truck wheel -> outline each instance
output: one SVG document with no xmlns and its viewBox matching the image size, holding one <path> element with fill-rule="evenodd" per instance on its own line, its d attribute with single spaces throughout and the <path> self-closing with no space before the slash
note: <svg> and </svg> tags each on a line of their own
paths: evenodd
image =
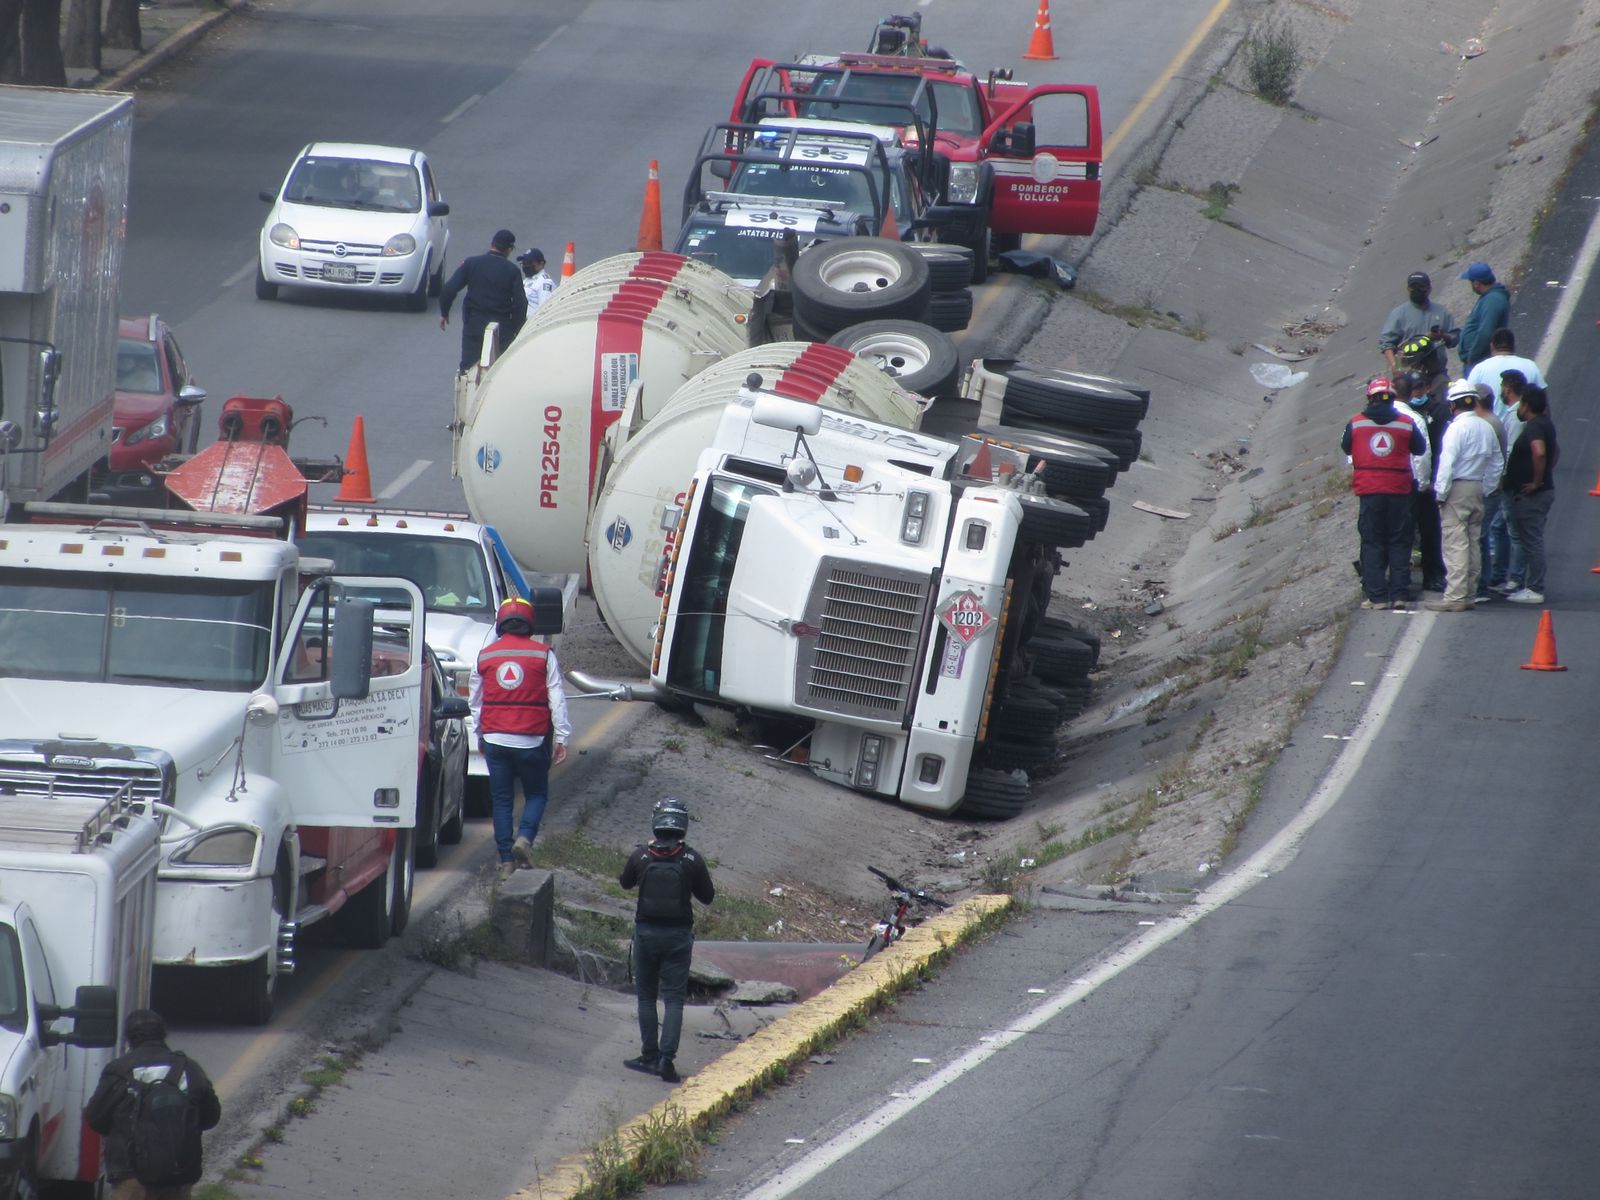
<svg viewBox="0 0 1600 1200">
<path fill-rule="evenodd" d="M 1109 452 L 1114 459 L 1118 471 L 1124 471 L 1137 459 L 1142 446 L 1142 431 L 1137 429 L 1112 431 L 1049 419 L 1036 418 L 1008 407 L 1010 401 L 1002 401 L 1001 420 L 1004 424 L 1025 429 L 1032 429 L 1096 446 Z"/>
<path fill-rule="evenodd" d="M 419 772 L 417 826 L 415 834 L 415 863 L 419 868 L 431 868 L 437 865 L 440 836 L 438 799 L 429 785 L 428 772 Z"/>
<path fill-rule="evenodd" d="M 881 320 L 852 325 L 828 338 L 829 345 L 845 349 L 878 368 L 907 390 L 931 398 L 953 396 L 959 383 L 960 363 L 957 348 L 949 337 L 930 326 L 918 322 L 898 320 Z"/>
<path fill-rule="evenodd" d="M 258 262 L 258 268 L 255 283 L 255 295 L 258 300 L 273 300 L 277 298 L 278 292 L 278 285 L 267 280 Z"/>
<path fill-rule="evenodd" d="M 1118 387 L 1086 381 L 1064 381 L 1028 367 L 1017 367 L 1008 373 L 1005 394 L 1006 407 L 1019 415 L 1106 430 L 1135 430 L 1146 413 L 1149 402 Z"/>
<path fill-rule="evenodd" d="M 1031 793 L 1031 784 L 1023 771 L 1005 771 L 982 768 L 970 769 L 964 797 L 956 814 L 969 819 L 1004 820 L 1020 815 Z"/>
<path fill-rule="evenodd" d="M 1094 667 L 1095 654 L 1088 644 L 1067 635 L 1050 632 L 1042 632 L 1027 643 L 1027 651 L 1032 658 L 1034 672 L 1043 680 L 1050 683 L 1073 682 L 1087 675 Z"/>
<path fill-rule="evenodd" d="M 1083 509 L 1063 501 L 1027 493 L 1019 493 L 1017 497 L 1022 504 L 1023 512 L 1020 534 L 1022 540 L 1059 548 L 1076 548 L 1086 543 L 1093 535 L 1091 518 Z"/>
<path fill-rule="evenodd" d="M 992 238 L 989 224 L 986 217 L 981 229 L 971 245 L 973 256 L 973 267 L 971 275 L 971 285 L 978 285 L 986 282 L 990 271 L 990 265 L 993 254 Z"/>
<path fill-rule="evenodd" d="M 415 830 L 404 830 L 399 832 L 390 871 L 394 878 L 391 906 L 391 933 L 397 937 L 403 933 L 408 924 L 413 900 L 415 875 Z"/>
<path fill-rule="evenodd" d="M 258 1027 L 267 1024 L 273 1015 L 278 977 L 277 962 L 277 941 L 283 918 L 283 902 L 275 887 L 272 908 L 273 941 L 264 956 L 233 969 L 233 1012 L 237 1023 Z"/>
<path fill-rule="evenodd" d="M 401 845 L 409 831 L 404 831 L 397 839 L 384 874 L 372 880 L 347 902 L 339 915 L 342 932 L 350 944 L 358 948 L 377 949 L 385 945 L 393 930 L 394 918 L 394 901 L 399 887 L 398 870 Z"/>
<path fill-rule="evenodd" d="M 1090 666 L 1098 666 L 1101 644 L 1099 632 L 1074 623 L 1062 617 L 1046 615 L 1040 619 L 1041 632 L 1046 634 L 1067 637 L 1084 644 L 1089 647 L 1091 655 Z"/>
<path fill-rule="evenodd" d="M 927 261 L 930 269 L 931 290 L 935 296 L 945 293 L 958 292 L 966 288 L 972 282 L 974 257 L 972 248 L 961 243 L 947 242 L 907 243 Z"/>
<path fill-rule="evenodd" d="M 952 292 L 934 294 L 930 300 L 928 323 L 938 330 L 949 333 L 963 331 L 970 326 L 974 305 L 971 288 L 963 288 Z"/>
<path fill-rule="evenodd" d="M 1009 740 L 1028 741 L 1053 737 L 1058 721 L 1057 706 L 1043 694 L 1031 694 L 1019 691 L 1009 696 L 997 706 L 989 721 L 990 736 Z"/>
<path fill-rule="evenodd" d="M 813 246 L 799 256 L 792 272 L 795 314 L 811 329 L 830 334 L 863 321 L 889 319 L 921 320 L 926 314 L 931 293 L 930 268 L 922 256 L 906 244 L 882 238 L 849 237 Z"/>
<path fill-rule="evenodd" d="M 1086 443 L 1073 444 L 1065 439 L 1055 439 L 1045 434 L 1002 426 L 980 427 L 976 432 L 992 438 L 1009 448 L 1025 451 L 1030 459 L 1029 465 L 1043 464 L 1040 474 L 1047 494 L 1082 504 L 1083 500 L 1099 497 L 1114 480 L 1114 456 L 1105 451 L 1102 458 Z"/>
<path fill-rule="evenodd" d="M 984 767 L 999 771 L 1034 770 L 1044 766 L 1056 757 L 1058 748 L 1053 738 L 1030 741 L 1016 741 L 992 736 L 981 751 L 981 760 Z"/>
</svg>

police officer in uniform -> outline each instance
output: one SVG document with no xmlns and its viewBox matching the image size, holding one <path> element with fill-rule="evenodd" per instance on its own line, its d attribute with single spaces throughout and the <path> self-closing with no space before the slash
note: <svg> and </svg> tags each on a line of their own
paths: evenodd
<svg viewBox="0 0 1600 1200">
<path fill-rule="evenodd" d="M 655 840 L 634 849 L 618 879 L 624 889 L 638 888 L 633 955 L 641 1044 L 640 1056 L 625 1061 L 624 1066 L 676 1083 L 681 1079 L 673 1063 L 680 1044 L 683 1008 L 694 943 L 691 897 L 709 905 L 716 892 L 704 858 L 684 842 L 689 817 L 680 800 L 668 796 L 654 806 L 652 826 Z M 657 1029 L 657 995 L 664 1003 L 664 1018 Z"/>
<path fill-rule="evenodd" d="M 466 258 L 443 285 L 440 292 L 440 330 L 447 330 L 451 308 L 458 293 L 465 289 L 460 366 L 460 373 L 466 373 L 480 357 L 484 333 L 490 321 L 500 323 L 500 348 L 508 346 L 522 326 L 528 313 L 527 296 L 523 286 L 521 269 L 508 258 L 515 245 L 514 233 L 502 228 L 494 234 L 488 252 Z"/>
<path fill-rule="evenodd" d="M 1352 487 L 1359 500 L 1360 565 L 1365 596 L 1362 607 L 1406 610 L 1410 581 L 1410 556 L 1413 533 L 1412 510 L 1413 475 L 1410 456 L 1424 454 L 1428 444 L 1419 426 L 1395 408 L 1390 380 L 1380 377 L 1367 383 L 1367 406 L 1346 424 L 1342 438 L 1343 451 L 1351 457 L 1354 470 Z"/>
<path fill-rule="evenodd" d="M 518 865 L 533 866 L 531 850 L 548 798 L 549 767 L 564 761 L 571 735 L 561 671 L 553 648 L 533 638 L 533 608 L 528 600 L 513 596 L 502 603 L 497 612 L 495 638 L 480 650 L 471 681 L 469 701 L 488 770 L 495 838 L 501 864 L 501 878 L 509 877 Z M 524 806 L 516 838 L 512 837 L 516 781 L 523 784 Z"/>
</svg>

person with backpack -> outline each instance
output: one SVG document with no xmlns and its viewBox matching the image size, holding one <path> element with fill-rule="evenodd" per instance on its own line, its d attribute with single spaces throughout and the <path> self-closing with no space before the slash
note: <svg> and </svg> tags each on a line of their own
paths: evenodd
<svg viewBox="0 0 1600 1200">
<path fill-rule="evenodd" d="M 212 1083 L 201 1068 L 186 1055 L 168 1048 L 163 1018 L 150 1008 L 129 1012 L 123 1028 L 129 1051 L 106 1066 L 84 1113 L 84 1121 L 103 1138 L 103 1163 L 111 1200 L 189 1200 L 192 1185 L 200 1180 L 203 1168 L 201 1133 L 217 1126 L 222 1111 Z"/>
<path fill-rule="evenodd" d="M 655 1075 L 672 1084 L 681 1080 L 674 1063 L 679 1046 L 686 993 L 694 941 L 691 897 L 710 905 L 716 892 L 704 858 L 684 842 L 689 816 L 680 800 L 668 796 L 654 805 L 652 825 L 654 840 L 633 850 L 618 879 L 624 890 L 638 888 L 632 955 L 641 1043 L 641 1055 L 623 1062 L 627 1068 Z M 657 997 L 663 1002 L 664 1014 L 658 1028 Z"/>
</svg>

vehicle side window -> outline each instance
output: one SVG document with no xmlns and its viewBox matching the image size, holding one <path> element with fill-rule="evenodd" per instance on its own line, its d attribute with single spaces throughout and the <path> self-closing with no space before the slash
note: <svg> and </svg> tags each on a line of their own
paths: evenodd
<svg viewBox="0 0 1600 1200">
<path fill-rule="evenodd" d="M 430 165 L 423 163 L 422 172 L 426 197 L 429 204 L 435 202 L 440 199 L 436 183 Z"/>
<path fill-rule="evenodd" d="M 331 647 L 332 613 L 325 590 L 319 601 L 308 608 L 300 625 L 293 631 L 289 644 L 292 648 L 283 669 L 283 683 L 311 683 L 329 679 L 331 674 Z"/>
<path fill-rule="evenodd" d="M 492 545 L 484 544 L 483 549 L 487 559 L 490 573 L 492 578 L 493 591 L 495 598 L 504 598 L 511 595 L 503 573 L 500 560 Z"/>
<path fill-rule="evenodd" d="M 23 955 L 28 976 L 33 980 L 35 1003 L 43 1005 L 56 1005 L 56 995 L 47 960 L 37 931 L 31 918 L 26 918 L 21 927 Z"/>
<path fill-rule="evenodd" d="M 1019 116 L 1019 120 L 1033 119 L 1036 129 L 1036 145 L 1043 146 L 1087 147 L 1089 143 L 1089 114 L 1087 97 L 1077 93 L 1055 93 L 1035 98 L 1029 116 Z"/>
<path fill-rule="evenodd" d="M 174 393 L 187 385 L 189 381 L 186 365 L 175 340 L 169 333 L 164 338 L 164 347 L 167 359 L 172 389 Z"/>
</svg>

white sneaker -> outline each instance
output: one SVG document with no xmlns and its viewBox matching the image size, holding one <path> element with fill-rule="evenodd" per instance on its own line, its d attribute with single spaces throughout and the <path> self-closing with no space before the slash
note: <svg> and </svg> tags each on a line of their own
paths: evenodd
<svg viewBox="0 0 1600 1200">
<path fill-rule="evenodd" d="M 1542 604 L 1546 601 L 1544 594 L 1523 587 L 1507 595 L 1506 598 L 1509 602 L 1523 604 Z"/>
<path fill-rule="evenodd" d="M 1522 589 L 1521 584 L 1510 580 L 1499 583 L 1489 584 L 1489 590 L 1500 594 L 1507 595 Z"/>
</svg>

